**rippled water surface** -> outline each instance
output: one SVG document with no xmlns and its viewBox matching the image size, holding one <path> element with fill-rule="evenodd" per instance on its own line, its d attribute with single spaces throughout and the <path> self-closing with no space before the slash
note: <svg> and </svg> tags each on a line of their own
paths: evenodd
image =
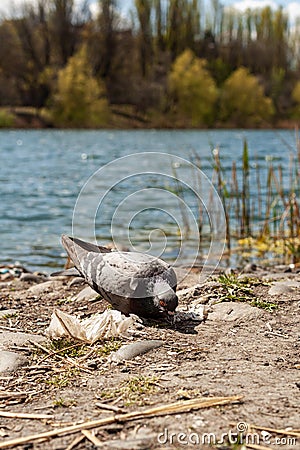
<svg viewBox="0 0 300 450">
<path fill-rule="evenodd" d="M 79 194 L 86 182 L 100 169 L 89 188 L 83 191 L 79 210 L 76 215 L 76 234 L 85 239 L 93 239 L 95 233 L 100 244 L 110 242 L 112 233 L 117 242 L 128 246 L 129 239 L 137 250 L 150 251 L 155 254 L 162 254 L 165 259 L 173 260 L 180 252 L 180 233 L 189 221 L 190 233 L 186 241 L 186 248 L 182 255 L 183 260 L 188 263 L 197 245 L 197 217 L 199 205 L 197 197 L 185 183 L 182 188 L 176 178 L 181 179 L 182 175 L 190 180 L 190 185 L 195 187 L 199 181 L 195 172 L 183 163 L 176 162 L 176 158 L 162 159 L 151 152 L 163 152 L 192 161 L 201 160 L 201 169 L 210 178 L 212 170 L 212 149 L 219 146 L 224 169 L 230 179 L 231 162 L 235 159 L 241 165 L 243 138 L 247 139 L 252 160 L 264 164 L 269 154 L 284 167 L 284 182 L 288 182 L 290 154 L 296 154 L 294 133 L 290 131 L 243 131 L 239 130 L 205 131 L 36 131 L 14 130 L 0 132 L 1 163 L 0 168 L 0 190 L 1 194 L 0 211 L 1 241 L 0 262 L 10 263 L 18 261 L 30 268 L 50 271 L 54 267 L 60 267 L 64 262 L 64 253 L 60 245 L 59 238 L 62 233 L 72 233 L 72 222 L 74 207 Z M 105 168 L 106 164 L 124 156 L 141 152 L 149 153 L 143 156 L 129 158 Z M 164 170 L 170 171 L 174 178 L 165 175 Z M 176 196 L 180 192 L 181 204 Z M 95 208 L 97 202 L 101 205 Z"/>
</svg>

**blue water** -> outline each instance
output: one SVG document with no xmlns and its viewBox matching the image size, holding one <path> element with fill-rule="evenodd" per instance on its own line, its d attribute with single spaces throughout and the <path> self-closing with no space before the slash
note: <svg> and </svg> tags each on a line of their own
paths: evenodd
<svg viewBox="0 0 300 450">
<path fill-rule="evenodd" d="M 74 231 L 80 237 L 93 240 L 95 234 L 98 241 L 104 244 L 110 242 L 112 234 L 117 243 L 127 246 L 132 245 L 138 250 L 152 252 L 170 260 L 179 255 L 181 242 L 186 239 L 186 248 L 181 256 L 187 264 L 197 241 L 197 226 L 192 220 L 198 215 L 199 203 L 187 182 L 183 186 L 182 206 L 176 197 L 179 185 L 174 178 L 190 180 L 190 185 L 197 185 L 197 175 L 183 162 L 177 163 L 175 159 L 157 156 L 150 152 L 162 152 L 196 162 L 196 154 L 201 158 L 201 169 L 210 178 L 212 171 L 212 149 L 219 147 L 224 170 L 230 171 L 233 159 L 240 167 L 244 138 L 246 138 L 253 163 L 265 165 L 269 155 L 284 168 L 284 181 L 288 183 L 290 157 L 296 153 L 294 132 L 285 130 L 278 131 L 226 130 L 204 131 L 91 131 L 13 130 L 0 132 L 0 191 L 1 195 L 0 208 L 0 263 L 13 263 L 17 261 L 31 269 L 40 269 L 48 271 L 63 265 L 65 258 L 59 240 L 61 233 L 71 234 L 74 208 L 79 194 L 86 182 L 100 169 L 81 194 L 78 209 L 76 213 Z M 104 168 L 106 164 L 122 157 L 141 152 L 148 154 L 123 160 Z M 180 235 L 186 223 L 184 217 L 188 217 L 190 232 L 184 236 Z M 204 222 L 204 232 L 209 236 L 209 218 Z M 171 170 L 172 178 L 163 172 Z"/>
</svg>

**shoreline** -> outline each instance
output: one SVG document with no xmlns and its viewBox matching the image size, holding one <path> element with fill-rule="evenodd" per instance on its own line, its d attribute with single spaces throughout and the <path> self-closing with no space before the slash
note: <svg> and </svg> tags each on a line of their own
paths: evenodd
<svg viewBox="0 0 300 450">
<path fill-rule="evenodd" d="M 0 130 L 13 130 L 17 129 L 34 130 L 124 130 L 150 130 L 154 129 L 159 130 L 214 130 L 218 129 L 223 130 L 278 130 L 283 129 L 298 130 L 300 124 L 300 120 L 290 119 L 280 119 L 274 123 L 263 123 L 258 126 L 238 126 L 234 123 L 223 123 L 217 122 L 211 126 L 193 126 L 183 118 L 179 119 L 175 119 L 169 116 L 161 114 L 155 118 L 150 115 L 140 114 L 133 111 L 127 112 L 126 106 L 124 109 L 120 108 L 119 110 L 112 108 L 111 118 L 107 123 L 95 128 L 55 127 L 50 121 L 48 112 L 43 109 L 40 110 L 32 107 L 1 107 L 2 110 L 14 115 L 14 123 L 10 126 L 0 127 Z"/>
</svg>

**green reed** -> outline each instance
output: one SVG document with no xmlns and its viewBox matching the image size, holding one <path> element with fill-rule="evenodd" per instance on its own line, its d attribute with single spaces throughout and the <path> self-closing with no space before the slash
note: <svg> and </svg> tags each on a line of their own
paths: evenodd
<svg viewBox="0 0 300 450">
<path fill-rule="evenodd" d="M 250 192 L 249 179 L 250 173 L 249 162 L 249 158 L 248 145 L 246 140 L 244 139 L 243 151 L 242 162 L 242 193 L 241 197 L 242 205 L 241 230 L 241 233 L 243 236 L 251 234 L 250 223 Z"/>
<path fill-rule="evenodd" d="M 190 226 L 188 218 L 185 212 L 185 209 L 183 205 L 185 204 L 185 200 L 184 191 L 183 187 L 178 177 L 175 165 L 172 164 L 172 172 L 174 181 L 176 186 L 175 191 L 179 201 L 178 203 L 182 218 L 183 224 L 183 238 L 187 238 L 189 234 L 190 230 Z"/>
<path fill-rule="evenodd" d="M 213 167 L 212 182 L 217 190 L 223 205 L 226 222 L 226 235 L 228 252 L 244 252 L 246 246 L 253 255 L 275 257 L 279 262 L 296 263 L 300 262 L 300 208 L 298 200 L 300 189 L 300 139 L 296 133 L 296 153 L 290 157 L 288 179 L 288 186 L 284 186 L 283 167 L 271 156 L 267 156 L 265 165 L 260 164 L 256 157 L 254 164 L 250 161 L 248 143 L 244 139 L 242 159 L 240 166 L 236 161 L 232 162 L 231 171 L 225 171 L 222 165 L 220 148 L 213 148 L 212 153 L 212 161 Z M 197 156 L 197 166 L 201 167 L 199 154 Z M 203 211 L 201 211 L 201 228 L 203 220 Z"/>
<path fill-rule="evenodd" d="M 213 149 L 214 166 L 214 170 L 212 180 L 214 184 L 215 178 L 216 180 L 217 190 L 220 197 L 222 201 L 226 222 L 226 242 L 228 251 L 230 252 L 231 246 L 231 205 L 232 205 L 230 193 L 227 187 L 228 183 L 224 175 L 225 172 L 221 164 L 220 155 L 220 151 L 218 147 Z"/>
</svg>

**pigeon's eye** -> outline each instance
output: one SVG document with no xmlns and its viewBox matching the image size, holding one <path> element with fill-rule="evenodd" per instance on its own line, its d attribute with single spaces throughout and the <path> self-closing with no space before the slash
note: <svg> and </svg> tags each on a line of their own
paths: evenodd
<svg viewBox="0 0 300 450">
<path fill-rule="evenodd" d="M 162 307 L 165 307 L 166 305 L 166 304 L 163 300 L 159 300 L 161 301 L 159 302 Z"/>
</svg>

